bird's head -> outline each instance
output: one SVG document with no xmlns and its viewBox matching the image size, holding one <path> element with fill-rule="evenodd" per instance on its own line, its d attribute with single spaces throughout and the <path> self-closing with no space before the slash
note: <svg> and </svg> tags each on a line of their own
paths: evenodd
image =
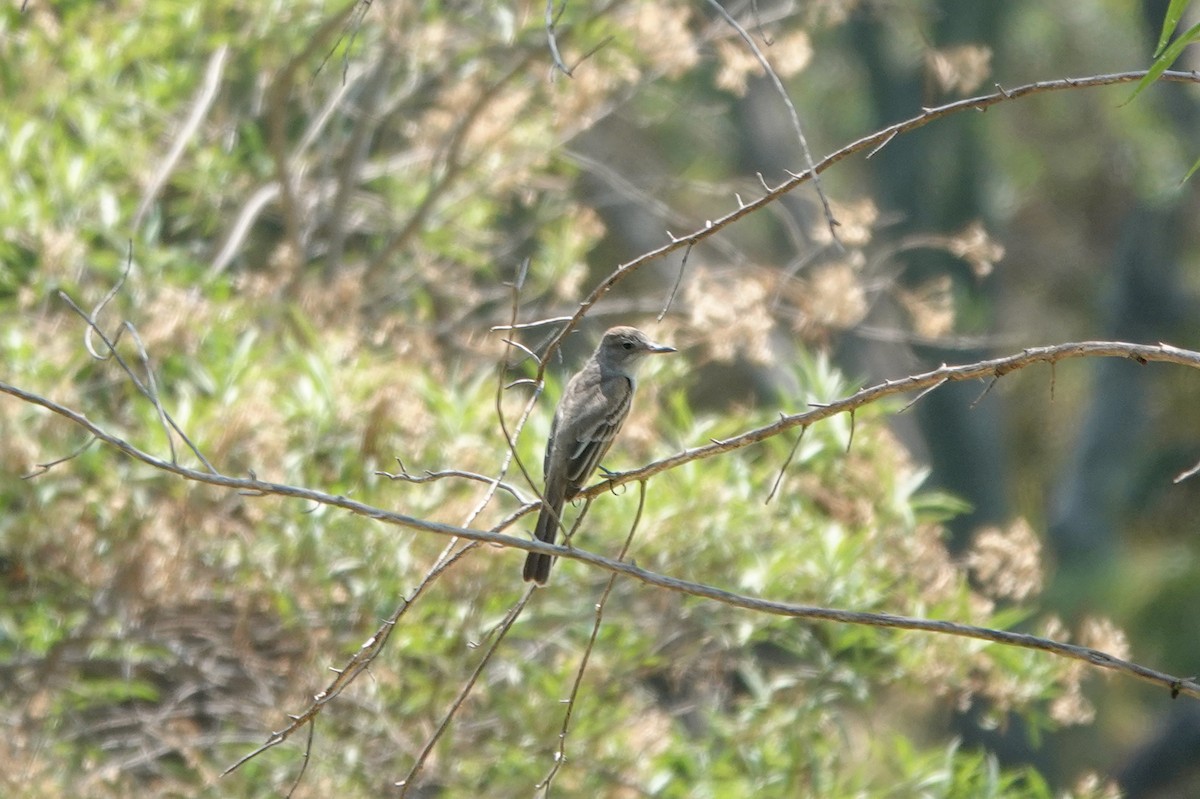
<svg viewBox="0 0 1200 799">
<path fill-rule="evenodd" d="M 633 327 L 621 326 L 609 329 L 604 335 L 597 350 L 597 354 L 601 361 L 613 366 L 625 366 L 630 367 L 641 361 L 646 355 L 676 352 L 676 348 L 654 342 L 643 332 Z"/>
</svg>

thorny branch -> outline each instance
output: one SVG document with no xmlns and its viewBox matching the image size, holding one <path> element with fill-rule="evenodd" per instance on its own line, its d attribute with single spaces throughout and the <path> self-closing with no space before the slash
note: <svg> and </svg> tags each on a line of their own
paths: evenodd
<svg viewBox="0 0 1200 799">
<path fill-rule="evenodd" d="M 705 446 L 689 449 L 634 470 L 607 475 L 604 482 L 587 488 L 579 496 L 594 496 L 612 486 L 646 478 L 691 462 L 758 443 L 797 427 L 806 427 L 818 421 L 843 413 L 851 413 L 856 409 L 887 397 L 906 394 L 913 391 L 928 393 L 946 383 L 998 378 L 1017 370 L 1041 363 L 1053 365 L 1062 360 L 1087 357 L 1113 357 L 1130 359 L 1140 363 L 1165 362 L 1200 369 L 1200 352 L 1182 349 L 1166 344 L 1148 345 L 1102 341 L 1086 341 L 1026 349 L 1017 354 L 958 366 L 943 365 L 932 371 L 895 380 L 890 380 L 859 391 L 849 397 L 791 415 L 782 415 L 777 422 L 722 440 L 715 440 Z"/>
<path fill-rule="evenodd" d="M 614 573 L 610 577 L 595 605 L 593 627 L 577 668 L 570 694 L 567 700 L 559 736 L 559 744 L 551 767 L 547 774 L 537 786 L 548 794 L 550 785 L 567 758 L 566 748 L 570 725 L 577 701 L 581 684 L 597 640 L 608 599 L 615 585 L 618 575 Z M 638 505 L 626 539 L 617 557 L 623 561 L 626 557 L 640 523 L 645 504 L 646 484 L 643 480 L 639 485 Z"/>
<path fill-rule="evenodd" d="M 739 220 L 773 203 L 784 195 L 813 179 L 835 164 L 853 155 L 862 153 L 875 154 L 899 135 L 922 127 L 941 118 L 967 110 L 985 111 L 994 105 L 1042 93 L 1064 90 L 1102 87 L 1137 82 L 1147 75 L 1146 71 L 1133 71 L 1078 78 L 1068 78 L 1035 82 L 1010 89 L 999 87 L 996 92 L 923 109 L 920 114 L 877 131 L 842 147 L 802 172 L 792 173 L 788 179 L 773 188 L 763 181 L 764 194 L 749 202 L 738 201 L 737 208 L 715 219 L 706 220 L 703 225 L 691 233 L 680 237 L 671 235 L 668 242 L 616 267 L 585 296 L 567 322 L 551 337 L 543 356 L 543 364 L 595 304 L 620 282 L 650 263 L 680 249 L 691 247 L 723 230 Z M 1170 82 L 1200 83 L 1200 71 L 1168 71 L 1162 73 L 1158 80 Z"/>
<path fill-rule="evenodd" d="M 0 392 L 60 415 L 132 459 L 187 480 L 223 487 L 250 495 L 290 497 L 342 509 L 383 523 L 430 533 L 576 560 L 657 587 L 753 611 L 800 619 L 893 628 L 958 636 L 1044 651 L 1135 677 L 1168 689 L 1173 696 L 1183 694 L 1200 699 L 1200 682 L 1163 673 L 1092 649 L 1029 635 L 945 621 L 833 609 L 754 597 L 652 572 L 577 548 L 551 545 L 497 532 L 537 506 L 532 504 L 507 518 L 500 527 L 488 531 L 453 526 L 378 508 L 340 495 L 248 477 L 240 478 L 194 469 L 153 456 L 105 430 L 83 414 L 36 394 L 0 381 Z M 1035 364 L 1085 357 L 1122 357 L 1143 363 L 1157 361 L 1200 369 L 1200 353 L 1167 345 L 1143 345 L 1118 342 L 1081 342 L 1023 350 L 1020 354 L 959 366 L 943 366 L 930 372 L 872 386 L 844 399 L 781 419 L 776 423 L 701 447 L 691 449 L 631 472 L 610 475 L 581 494 L 583 498 L 593 497 L 618 485 L 641 480 L 687 463 L 751 445 L 799 426 L 804 426 L 891 396 L 924 389 L 939 383 L 1002 376 Z M 263 748 L 285 741 L 286 733 L 275 733 Z M 292 732 L 316 714 L 315 709 L 289 728 Z M 340 674 L 330 687 L 339 691 L 345 684 Z M 369 641 L 363 649 L 374 652 L 377 642 Z M 326 700 L 319 695 L 315 706 Z"/>
<path fill-rule="evenodd" d="M 806 167 L 812 174 L 814 188 L 821 202 L 832 241 L 840 248 L 841 244 L 837 232 L 838 222 L 835 217 L 831 205 L 816 173 L 812 155 L 802 128 L 797 110 L 780 78 L 748 32 L 737 21 L 717 0 L 708 0 L 710 6 L 714 8 L 739 35 L 755 57 L 771 81 L 774 88 L 781 98 L 788 113 Z"/>
<path fill-rule="evenodd" d="M 514 606 L 509 610 L 499 627 L 498 632 L 452 703 L 437 728 L 422 748 L 405 779 L 396 784 L 401 789 L 399 795 L 402 799 L 408 795 L 408 791 L 423 768 L 425 762 L 437 743 L 448 728 L 454 716 L 470 694 L 479 677 L 498 649 L 501 643 L 527 604 L 535 590 L 535 586 L 530 586 Z"/>
<path fill-rule="evenodd" d="M 384 648 L 392 632 L 408 609 L 422 596 L 432 583 L 463 556 L 477 545 L 473 542 L 448 556 L 444 553 L 409 597 L 403 599 L 397 609 L 386 619 L 377 632 L 365 641 L 345 665 L 340 668 L 330 668 L 335 676 L 323 690 L 316 694 L 312 702 L 302 713 L 290 716 L 291 722 L 283 729 L 272 732 L 265 743 L 245 755 L 226 769 L 222 774 L 229 774 L 261 753 L 286 741 L 297 731 L 306 725 L 315 726 L 316 718 L 326 705 L 335 698 L 361 674 Z M 308 746 L 312 746 L 310 733 Z"/>
<path fill-rule="evenodd" d="M 1200 683 L 1191 678 L 1178 678 L 1092 649 L 1029 635 L 944 621 L 832 609 L 753 597 L 652 572 L 574 547 L 552 545 L 500 533 L 539 505 L 530 502 L 488 531 L 442 524 L 377 508 L 348 498 L 296 486 L 224 475 L 210 465 L 163 410 L 144 348 L 138 348 L 148 378 L 144 384 L 123 360 L 121 366 L 159 412 L 161 422 L 181 436 L 207 470 L 194 469 L 153 455 L 104 430 L 81 413 L 32 392 L 0 382 L 0 392 L 59 415 L 130 458 L 183 479 L 214 485 L 249 495 L 290 497 L 341 509 L 392 525 L 450 537 L 450 542 L 417 589 L 393 613 L 316 697 L 284 730 L 273 733 L 263 745 L 230 767 L 230 771 L 267 749 L 285 741 L 305 724 L 313 725 L 322 708 L 355 679 L 383 649 L 392 630 L 408 608 L 444 571 L 481 543 L 573 559 L 653 586 L 753 611 L 807 620 L 874 626 L 959 636 L 1044 651 L 1121 673 L 1167 688 L 1173 697 L 1181 693 L 1200 699 Z M 580 494 L 585 500 L 634 480 L 644 487 L 646 479 L 660 472 L 757 443 L 797 427 L 803 432 L 809 425 L 893 395 L 932 391 L 948 382 L 978 379 L 997 380 L 1008 373 L 1031 365 L 1081 357 L 1123 357 L 1143 362 L 1156 361 L 1200 368 L 1200 354 L 1166 345 L 1141 345 L 1118 342 L 1083 342 L 1024 350 L 1020 354 L 959 366 L 942 366 L 930 372 L 872 386 L 842 400 L 780 418 L 777 422 L 728 439 L 693 448 L 627 473 L 612 474 Z M 537 380 L 560 343 L 597 302 L 621 280 L 657 258 L 694 245 L 811 180 L 836 163 L 854 154 L 878 152 L 897 136 L 962 110 L 984 111 L 992 105 L 1048 91 L 1105 86 L 1138 81 L 1147 73 L 1139 71 L 1074 79 L 1044 81 L 922 110 L 920 114 L 851 143 L 773 188 L 764 183 L 764 194 L 719 218 L 613 269 L 584 299 L 551 339 L 541 355 Z M 271 143 L 275 145 L 276 183 L 283 195 L 284 216 L 291 239 L 298 239 L 290 165 L 279 149 L 278 108 L 294 76 L 287 73 L 270 88 Z M 105 339 L 94 320 L 99 308 L 90 315 L 73 306 L 89 325 L 114 356 L 117 341 Z M 1200 83 L 1199 73 L 1167 71 L 1160 80 Z M 496 640 L 459 697 L 462 702 L 500 639 Z M 536 397 L 535 392 L 517 424 L 518 434 Z M 510 625 L 528 598 L 528 592 L 506 622 Z M 539 322 L 518 325 L 514 316 L 509 327 L 536 326 Z M 1200 470 L 1200 465 L 1176 478 L 1183 479 Z M 452 146 L 446 160 L 453 165 L 456 154 Z M 514 453 L 513 438 L 506 432 L 510 453 Z M 448 725 L 458 703 L 444 717 Z M 335 20 L 358 5 L 349 5 Z M 503 487 L 498 477 L 491 488 Z M 465 523 L 471 524 L 481 507 Z"/>
</svg>

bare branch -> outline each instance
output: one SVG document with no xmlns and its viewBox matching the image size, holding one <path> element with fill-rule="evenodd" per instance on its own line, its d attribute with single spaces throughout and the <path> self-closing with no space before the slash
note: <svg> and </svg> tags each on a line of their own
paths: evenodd
<svg viewBox="0 0 1200 799">
<path fill-rule="evenodd" d="M 339 45 L 346 39 L 346 45 L 343 57 L 343 65 L 342 78 L 345 85 L 349 66 L 349 52 L 357 39 L 365 16 L 372 4 L 372 0 L 354 0 L 353 8 L 355 12 L 352 19 L 347 19 L 343 30 L 320 63 L 314 73 L 314 77 L 322 71 Z M 349 31 L 349 37 L 347 41 L 347 31 Z"/>
<path fill-rule="evenodd" d="M 489 645 L 472 673 L 449 708 L 438 727 L 425 744 L 404 780 L 397 783 L 400 790 L 399 797 L 405 797 L 433 748 L 448 728 L 455 714 L 465 701 L 479 677 L 531 597 L 536 586 L 530 585 L 517 603 L 508 612 L 498 629 L 498 633 Z"/>
<path fill-rule="evenodd" d="M 561 316 L 557 317 L 552 317 L 524 323 L 501 325 L 495 325 L 490 328 L 491 331 L 496 332 L 506 330 L 516 330 L 531 329 L 544 326 L 563 323 L 571 321 L 573 317 L 567 316 Z"/>
<path fill-rule="evenodd" d="M 468 471 L 455 469 L 434 471 L 427 470 L 421 475 L 414 475 L 408 472 L 400 461 L 402 471 L 398 474 L 381 470 L 377 470 L 374 474 L 391 479 L 414 484 L 418 484 L 434 482 L 449 478 L 460 478 L 483 483 L 489 485 L 494 485 L 510 494 L 524 505 L 530 501 L 525 499 L 516 487 L 488 476 Z"/>
<path fill-rule="evenodd" d="M 99 327 L 93 316 L 114 296 L 124 280 L 124 275 L 96 308 L 91 316 L 86 313 L 61 289 L 58 294 L 76 314 L 80 316 L 88 325 L 85 335 L 85 344 L 90 353 L 99 360 L 115 359 L 140 393 L 154 405 L 164 429 L 171 455 L 172 463 L 176 462 L 174 443 L 170 431 L 174 430 L 203 465 L 215 474 L 215 469 L 162 405 L 158 395 L 156 383 L 147 353 L 132 323 L 126 322 L 119 328 L 117 336 L 110 340 Z M 147 377 L 144 383 L 115 348 L 124 329 L 129 329 L 136 342 Z M 96 352 L 91 341 L 93 333 L 101 339 L 108 350 L 104 356 Z"/>
<path fill-rule="evenodd" d="M 774 483 L 763 504 L 769 504 L 780 486 L 788 468 L 795 456 L 807 431 L 808 427 L 804 426 L 797 437 L 795 442 L 788 455 L 781 467 Z"/>
<path fill-rule="evenodd" d="M 960 366 L 942 366 L 930 372 L 885 382 L 862 390 L 851 396 L 798 414 L 783 416 L 775 423 L 679 453 L 636 470 L 608 473 L 602 481 L 580 492 L 578 498 L 592 497 L 615 486 L 646 478 L 687 463 L 758 443 L 795 427 L 804 426 L 891 396 L 926 389 L 937 384 L 1000 376 L 1039 363 L 1051 364 L 1066 359 L 1089 357 L 1119 357 L 1144 362 L 1164 362 L 1200 369 L 1200 353 L 1165 344 L 1145 345 L 1120 342 L 1090 341 L 1027 349 L 1018 354 Z M 386 511 L 347 498 L 307 489 L 251 478 L 237 478 L 215 473 L 205 473 L 162 460 L 105 431 L 82 414 L 49 399 L 0 381 L 0 391 L 63 416 L 134 459 L 184 478 L 237 490 L 301 498 L 339 507 L 361 515 L 406 527 L 453 536 L 464 529 Z M 560 548 L 534 542 L 523 542 L 522 549 L 560 555 Z M 489 537 L 476 531 L 477 540 L 508 545 L 508 536 Z"/>
<path fill-rule="evenodd" d="M 59 414 L 134 460 L 182 478 L 239 491 L 300 499 L 342 509 L 384 523 L 430 533 L 576 560 L 662 588 L 753 611 L 801 619 L 894 628 L 964 637 L 1044 651 L 1128 675 L 1195 698 L 1200 698 L 1200 683 L 1191 678 L 1179 678 L 1091 649 L 1028 635 L 945 621 L 832 609 L 758 598 L 650 572 L 629 564 L 572 547 L 556 546 L 525 538 L 438 523 L 379 508 L 342 496 L 300 487 L 249 478 L 238 478 L 188 468 L 151 455 L 106 431 L 80 413 L 37 394 L 0 382 L 0 392 Z M 1031 365 L 1083 357 L 1128 357 L 1141 363 L 1166 362 L 1200 369 L 1200 353 L 1163 344 L 1143 345 L 1115 342 L 1081 342 L 1025 350 L 1018 354 L 956 367 L 943 366 L 931 372 L 866 388 L 851 397 L 797 415 L 785 416 L 774 424 L 678 454 L 635 471 L 610 475 L 579 495 L 586 499 L 621 484 L 645 478 L 688 462 L 747 446 L 797 426 L 803 426 L 886 397 L 946 382 L 1001 376 Z M 404 605 L 360 651 L 306 712 L 283 732 L 275 733 L 259 751 L 276 745 L 317 714 L 322 706 L 360 672 L 385 643 L 388 634 L 408 603 Z M 468 545 L 431 571 L 417 593 L 473 546 Z M 509 518 L 515 519 L 532 508 L 527 507 Z"/>
<path fill-rule="evenodd" d="M 290 716 L 292 722 L 281 731 L 272 732 L 267 741 L 238 760 L 222 772 L 222 776 L 229 774 L 261 753 L 286 741 L 298 730 L 306 724 L 315 724 L 316 718 L 327 703 L 333 700 L 363 672 L 384 648 L 391 634 L 407 610 L 423 595 L 430 585 L 463 556 L 477 546 L 477 542 L 471 542 L 448 557 L 445 551 L 414 591 L 383 623 L 372 637 L 368 639 L 342 668 L 332 669 L 336 677 L 314 697 L 314 701 L 300 714 Z M 453 539 L 448 547 L 453 547 L 457 539 Z"/>
<path fill-rule="evenodd" d="M 570 694 L 566 703 L 566 708 L 559 736 L 559 744 L 552 767 L 545 777 L 536 787 L 548 792 L 549 786 L 566 760 L 566 745 L 571 719 L 582 681 L 585 672 L 597 639 L 607 601 L 615 584 L 618 575 L 612 573 L 595 606 L 593 627 L 577 670 Z M 646 482 L 639 482 L 639 501 L 628 535 L 618 555 L 618 559 L 624 562 L 639 524 L 644 509 L 646 493 Z"/>
<path fill-rule="evenodd" d="M 85 347 L 92 358 L 96 360 L 105 360 L 111 356 L 98 353 L 93 342 L 93 333 L 98 334 L 104 341 L 111 355 L 116 356 L 115 344 L 119 339 L 122 331 L 119 327 L 114 341 L 110 343 L 99 328 L 95 320 L 104 308 L 121 290 L 132 268 L 133 250 L 133 244 L 131 239 L 128 246 L 128 253 L 124 269 L 116 282 L 92 310 L 91 314 L 87 314 L 73 302 L 64 290 L 59 290 L 58 295 L 69 303 L 73 310 L 88 322 L 88 326 L 85 330 L 84 341 Z M 132 373 L 126 366 L 126 370 L 132 378 Z M 139 383 L 138 388 L 144 391 Z"/>
<path fill-rule="evenodd" d="M 974 409 L 981 402 L 985 399 L 999 380 L 1000 375 L 994 375 L 988 382 L 984 389 L 976 399 L 970 403 L 969 408 Z"/>
<path fill-rule="evenodd" d="M 554 0 L 546 0 L 545 15 L 545 26 L 548 40 L 548 44 L 554 64 L 560 71 L 568 77 L 572 77 L 572 72 L 567 67 L 563 61 L 559 51 L 555 27 L 558 20 L 566 8 L 566 0 L 562 2 L 556 13 L 554 9 Z"/>
<path fill-rule="evenodd" d="M 797 111 L 781 80 L 751 36 L 717 0 L 707 0 L 710 4 L 740 36 L 755 56 L 776 89 L 789 113 L 790 119 L 800 147 L 801 153 L 808 171 L 813 175 L 813 185 L 821 202 L 832 240 L 839 250 L 842 246 L 835 230 L 839 224 L 833 214 L 831 206 L 816 172 L 812 154 L 802 129 Z M 739 197 L 739 206 L 743 204 Z"/>
<path fill-rule="evenodd" d="M 293 796 L 296 789 L 301 783 L 311 759 L 312 746 L 315 733 L 315 722 L 308 724 L 308 734 L 303 754 L 301 768 L 286 796 L 289 799 Z"/>
<path fill-rule="evenodd" d="M 35 465 L 35 470 L 22 476 L 23 480 L 35 478 L 47 472 L 52 468 L 60 464 L 79 456 L 91 446 L 97 439 L 95 435 L 89 435 L 84 443 L 79 447 L 67 455 L 48 462 L 40 463 Z"/>
<path fill-rule="evenodd" d="M 502 399 L 505 388 L 505 378 L 510 368 L 506 357 L 502 358 L 500 364 L 497 389 L 494 400 L 496 416 L 507 446 L 507 450 L 500 474 L 496 477 L 497 483 L 503 478 L 511 464 L 515 462 L 529 486 L 534 490 L 540 502 L 544 502 L 544 498 L 516 449 L 516 442 L 540 396 L 544 386 L 540 378 L 544 363 L 529 349 L 508 339 L 504 339 L 505 343 L 525 351 L 539 363 L 539 377 L 534 383 L 534 390 L 524 407 L 515 429 L 510 433 L 503 412 Z M 520 296 L 529 263 L 527 259 L 519 270 L 517 278 L 512 285 L 512 295 L 509 326 L 516 325 L 519 313 Z"/>
<path fill-rule="evenodd" d="M 686 268 L 687 262 L 692 250 L 690 245 L 684 252 L 676 279 L 673 285 L 669 296 L 664 306 L 657 317 L 657 321 L 661 322 L 669 310 L 674 301 L 683 278 Z"/>
<path fill-rule="evenodd" d="M 589 496 L 584 499 L 584 503 L 569 529 L 566 528 L 561 518 L 557 519 L 559 528 L 564 532 L 563 545 L 569 548 L 575 534 L 579 530 L 587 514 L 595 497 Z"/>
<path fill-rule="evenodd" d="M 157 198 L 167 179 L 178 163 L 188 143 L 195 135 L 215 99 L 229 54 L 229 44 L 222 44 L 210 56 L 201 87 L 193 103 L 192 111 L 180 129 L 171 148 L 152 178 L 136 211 L 131 228 L 136 231 L 140 226 L 151 206 Z"/>
<path fill-rule="evenodd" d="M 639 480 L 682 465 L 761 442 L 788 430 L 844 413 L 891 396 L 932 389 L 946 383 L 998 377 L 1040 363 L 1052 364 L 1067 359 L 1091 357 L 1113 357 L 1130 359 L 1140 362 L 1164 362 L 1200 369 L 1200 352 L 1182 349 L 1166 344 L 1148 345 L 1102 341 L 1086 341 L 1026 349 L 1019 354 L 958 366 L 942 366 L 932 371 L 882 383 L 862 390 L 848 397 L 793 415 L 784 415 L 775 423 L 721 440 L 711 440 L 708 445 L 689 449 L 634 470 L 607 475 L 604 482 L 588 487 L 580 496 L 593 496 L 613 485 Z"/>
<path fill-rule="evenodd" d="M 924 110 L 918 115 L 874 132 L 841 148 L 817 162 L 810 168 L 771 188 L 760 174 L 759 178 L 765 193 L 757 199 L 745 203 L 723 216 L 709 220 L 702 226 L 688 235 L 671 238 L 667 243 L 618 266 L 597 284 L 587 296 L 582 299 L 573 315 L 549 342 L 543 356 L 546 360 L 597 302 L 622 280 L 654 261 L 680 249 L 691 246 L 712 236 L 741 219 L 772 203 L 850 156 L 876 149 L 898 135 L 920 128 L 936 120 L 967 110 L 984 110 L 994 105 L 1042 93 L 1064 90 L 1102 87 L 1137 82 L 1145 76 L 1145 70 L 1077 78 L 1069 78 L 1036 82 L 1001 92 L 964 99 Z M 1200 72 L 1168 71 L 1162 73 L 1158 80 L 1172 82 L 1200 83 Z"/>
<path fill-rule="evenodd" d="M 536 361 L 540 360 L 538 356 L 528 347 L 520 342 L 512 339 L 504 338 L 502 342 L 524 353 L 529 358 Z"/>
<path fill-rule="evenodd" d="M 918 394 L 901 408 L 897 413 L 904 413 L 916 404 L 922 399 L 946 383 L 949 379 L 942 379 L 932 384 L 925 388 Z"/>
<path fill-rule="evenodd" d="M 162 405 L 154 372 L 149 360 L 149 355 L 134 325 L 130 321 L 125 321 L 123 327 L 129 331 L 136 345 L 138 353 L 145 375 L 145 395 L 154 406 L 169 449 L 172 462 L 178 460 L 171 431 L 173 427 L 182 435 L 181 431 L 170 421 L 170 417 Z M 199 453 L 193 445 L 193 451 Z"/>
<path fill-rule="evenodd" d="M 1196 465 L 1181 473 L 1173 479 L 1173 483 L 1177 484 L 1190 478 L 1200 472 L 1200 461 Z"/>
</svg>

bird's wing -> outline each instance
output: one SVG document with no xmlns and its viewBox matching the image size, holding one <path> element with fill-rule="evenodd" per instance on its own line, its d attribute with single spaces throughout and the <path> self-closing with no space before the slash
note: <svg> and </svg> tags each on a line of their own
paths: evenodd
<svg viewBox="0 0 1200 799">
<path fill-rule="evenodd" d="M 543 474 L 548 478 L 551 472 L 551 467 L 553 452 L 553 448 L 560 419 L 560 413 L 556 412 L 552 421 L 543 460 Z"/>
<path fill-rule="evenodd" d="M 598 400 L 579 417 L 580 423 L 575 426 L 573 441 L 568 444 L 566 476 L 574 492 L 579 490 L 595 470 L 610 447 L 628 414 L 633 393 L 633 383 L 625 376 L 611 379 L 603 392 L 596 392 L 592 395 Z"/>
</svg>

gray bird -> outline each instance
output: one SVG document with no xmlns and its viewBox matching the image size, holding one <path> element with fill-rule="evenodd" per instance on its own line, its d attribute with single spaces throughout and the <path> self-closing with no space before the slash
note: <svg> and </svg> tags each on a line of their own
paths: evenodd
<svg viewBox="0 0 1200 799">
<path fill-rule="evenodd" d="M 676 352 L 675 348 L 653 342 L 637 328 L 621 326 L 606 331 L 595 352 L 581 370 L 568 381 L 555 413 L 544 458 L 544 503 L 534 531 L 538 540 L 551 544 L 555 542 L 564 504 L 578 493 L 609 449 L 628 414 L 636 385 L 635 369 L 644 357 L 651 354 Z M 530 552 L 524 564 L 524 580 L 545 585 L 554 557 Z"/>
</svg>

